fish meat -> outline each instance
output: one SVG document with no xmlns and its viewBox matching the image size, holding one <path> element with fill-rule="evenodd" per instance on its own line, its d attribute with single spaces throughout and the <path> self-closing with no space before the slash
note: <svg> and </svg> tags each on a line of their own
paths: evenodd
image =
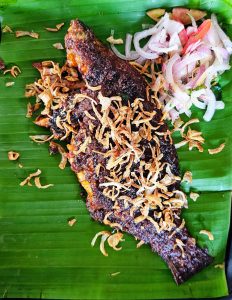
<svg viewBox="0 0 232 300">
<path fill-rule="evenodd" d="M 137 239 L 151 246 L 152 251 L 157 252 L 167 264 L 171 271 L 177 284 L 181 284 L 194 274 L 210 264 L 213 259 L 208 253 L 207 249 L 200 248 L 185 226 L 185 222 L 181 218 L 181 209 L 187 206 L 186 196 L 180 189 L 180 174 L 177 154 L 167 125 L 164 120 L 159 104 L 150 94 L 148 85 L 143 76 L 129 63 L 117 57 L 112 51 L 96 38 L 92 30 L 79 20 L 73 20 L 65 37 L 65 45 L 67 53 L 67 62 L 61 69 L 61 73 L 56 77 L 57 66 L 50 64 L 53 71 L 48 71 L 48 64 L 39 63 L 33 65 L 41 72 L 40 85 L 49 83 L 56 95 L 49 98 L 47 90 L 36 90 L 35 94 L 46 105 L 45 109 L 34 123 L 50 128 L 54 138 L 66 141 L 68 150 L 68 158 L 72 169 L 87 192 L 86 204 L 91 216 L 95 220 L 132 235 Z M 58 93 L 54 87 L 59 84 L 61 88 Z M 75 79 L 70 81 L 70 75 Z"/>
</svg>

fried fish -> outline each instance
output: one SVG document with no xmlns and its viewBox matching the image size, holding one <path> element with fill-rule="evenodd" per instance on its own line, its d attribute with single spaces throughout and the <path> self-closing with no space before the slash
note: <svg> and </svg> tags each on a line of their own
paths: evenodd
<svg viewBox="0 0 232 300">
<path fill-rule="evenodd" d="M 181 209 L 187 206 L 186 196 L 180 189 L 180 174 L 177 154 L 168 127 L 164 120 L 159 104 L 149 95 L 148 86 L 142 75 L 132 66 L 127 62 L 116 57 L 114 53 L 99 41 L 91 30 L 79 20 L 72 20 L 65 38 L 65 43 L 67 54 L 67 62 L 61 69 L 53 63 L 40 63 L 34 65 L 41 72 L 40 87 L 35 90 L 34 95 L 45 104 L 45 108 L 40 116 L 36 120 L 36 124 L 50 128 L 55 139 L 66 141 L 68 150 L 68 158 L 72 169 L 87 192 L 86 204 L 91 216 L 95 220 L 108 225 L 114 229 L 126 232 L 138 239 L 151 246 L 152 251 L 157 252 L 167 264 L 171 271 L 177 284 L 181 283 L 211 263 L 212 259 L 207 250 L 197 246 L 194 238 L 190 236 L 184 222 L 181 218 Z"/>
</svg>

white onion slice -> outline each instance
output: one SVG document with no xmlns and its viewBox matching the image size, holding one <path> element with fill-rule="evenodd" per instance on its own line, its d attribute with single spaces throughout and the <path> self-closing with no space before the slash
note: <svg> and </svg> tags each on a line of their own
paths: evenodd
<svg viewBox="0 0 232 300">
<path fill-rule="evenodd" d="M 182 23 L 172 20 L 170 20 L 164 24 L 164 27 L 169 35 L 171 36 L 172 35 L 175 33 L 179 34 L 184 28 L 184 25 Z"/>
<path fill-rule="evenodd" d="M 204 94 L 205 94 L 205 89 L 199 89 L 201 90 L 193 91 L 191 94 L 191 100 L 193 104 L 197 107 L 201 109 L 205 109 L 206 108 L 206 104 L 203 102 L 199 101 L 199 97 Z"/>
<path fill-rule="evenodd" d="M 197 29 L 197 26 L 196 21 L 193 16 L 189 13 L 187 13 L 190 18 L 192 23 L 192 27 L 196 29 Z"/>
<path fill-rule="evenodd" d="M 120 52 L 113 43 L 110 44 L 112 51 L 120 58 L 124 60 L 136 60 L 139 56 L 135 51 L 131 51 L 131 47 L 132 37 L 133 39 L 132 35 L 128 34 L 126 35 L 125 50 L 125 55 L 121 54 Z M 114 30 L 111 30 L 111 36 L 114 36 Z"/>
<path fill-rule="evenodd" d="M 157 47 L 156 45 L 152 44 L 148 47 L 153 51 L 159 53 L 168 53 L 173 51 L 178 50 L 178 45 L 174 45 L 167 48 Z"/>
<path fill-rule="evenodd" d="M 225 103 L 222 101 L 216 101 L 216 108 L 217 110 L 221 110 L 225 108 Z"/>
<path fill-rule="evenodd" d="M 161 30 L 163 25 L 169 20 L 169 15 L 166 13 L 155 26 L 149 29 L 139 32 L 137 32 L 134 36 L 134 47 L 138 54 L 145 58 L 150 59 L 155 59 L 159 56 L 158 55 L 157 53 L 150 53 L 146 52 L 143 48 L 140 47 L 140 40 L 141 40 L 156 33 Z"/>
<path fill-rule="evenodd" d="M 116 48 L 114 44 L 112 44 L 110 45 L 113 52 L 120 58 L 124 60 L 133 60 L 133 58 L 129 57 L 127 57 L 119 52 L 117 48 Z"/>
<path fill-rule="evenodd" d="M 219 46 L 217 47 L 218 46 L 213 46 L 212 49 L 214 52 L 216 56 L 216 57 L 220 64 L 226 63 L 224 64 L 229 64 L 230 55 L 229 55 L 228 51 L 224 48 Z"/>
<path fill-rule="evenodd" d="M 195 28 L 192 26 L 188 26 L 186 29 L 187 34 L 188 36 L 192 34 L 193 32 L 194 34 L 197 30 L 197 28 Z"/>
<path fill-rule="evenodd" d="M 205 71 L 206 69 L 205 65 L 201 65 L 198 70 L 196 75 L 185 85 L 185 89 L 192 89 L 197 87 L 197 82 L 198 80 Z"/>
<path fill-rule="evenodd" d="M 125 47 L 125 56 L 128 57 L 130 56 L 131 49 L 131 45 L 133 37 L 131 34 L 127 34 L 126 36 Z"/>
<path fill-rule="evenodd" d="M 177 45 L 177 47 L 179 50 L 182 49 L 182 45 L 178 34 L 176 32 L 170 37 L 169 46 L 170 47 L 176 45 Z"/>
<path fill-rule="evenodd" d="M 212 22 L 222 42 L 229 53 L 230 54 L 232 54 L 232 43 L 228 36 L 225 33 L 221 28 L 218 23 L 217 18 L 215 14 L 212 14 L 211 17 Z"/>
<path fill-rule="evenodd" d="M 203 40 L 210 45 L 215 46 L 222 46 L 222 42 L 218 34 L 213 22 L 212 23 L 210 29 L 206 35 Z"/>
<path fill-rule="evenodd" d="M 203 117 L 204 120 L 208 122 L 211 120 L 215 112 L 216 108 L 216 98 L 213 92 L 209 89 L 207 91 L 207 108 L 205 113 Z"/>
<path fill-rule="evenodd" d="M 225 71 L 230 69 L 230 66 L 226 64 L 218 64 L 217 60 L 216 62 L 205 71 L 206 75 L 205 84 L 207 88 L 210 88 L 212 80 L 216 77 L 219 72 L 219 74 Z M 204 75 L 203 73 L 202 77 Z"/>
</svg>

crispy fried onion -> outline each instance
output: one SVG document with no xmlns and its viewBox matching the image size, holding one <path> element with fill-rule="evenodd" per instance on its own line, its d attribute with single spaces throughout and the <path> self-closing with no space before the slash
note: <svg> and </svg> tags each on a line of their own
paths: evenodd
<svg viewBox="0 0 232 300">
<path fill-rule="evenodd" d="M 123 39 L 119 38 L 120 39 L 115 39 L 112 35 L 110 36 L 106 39 L 110 44 L 119 45 L 119 44 L 123 44 Z"/>
<path fill-rule="evenodd" d="M 198 193 L 192 192 L 190 194 L 190 198 L 194 201 L 196 201 L 200 195 Z"/>
<path fill-rule="evenodd" d="M 105 176 L 105 182 L 101 182 L 99 186 L 102 190 L 104 196 L 114 202 L 113 209 L 118 210 L 122 209 L 120 204 L 123 200 L 123 207 L 126 208 L 130 207 L 130 214 L 132 218 L 136 213 L 135 222 L 140 223 L 146 221 L 150 222 L 158 232 L 165 230 L 170 231 L 175 226 L 173 210 L 187 207 L 187 198 L 183 192 L 177 190 L 169 191 L 168 187 L 180 181 L 180 177 L 174 175 L 171 169 L 171 165 L 163 161 L 163 155 L 160 150 L 159 136 L 164 136 L 165 139 L 170 139 L 170 131 L 165 132 L 159 131 L 162 122 L 156 127 L 152 126 L 151 121 L 157 112 L 146 111 L 143 106 L 143 99 L 137 98 L 132 104 L 128 103 L 128 106 L 123 105 L 121 97 L 105 97 L 99 92 L 98 97 L 101 107 L 101 111 L 98 110 L 94 100 L 90 98 L 95 118 L 101 123 L 96 127 L 95 136 L 99 143 L 103 145 L 105 152 L 99 154 L 103 155 L 106 159 L 106 170 L 110 171 L 110 176 Z M 150 161 L 143 161 L 144 149 L 140 142 L 144 139 L 154 142 L 154 146 L 149 148 L 151 155 Z M 104 223 L 113 227 L 121 229 L 121 225 L 110 221 L 110 213 L 104 217 Z M 137 198 L 131 199 L 124 194 L 133 187 L 137 190 Z M 78 151 L 73 151 L 74 154 L 85 151 L 86 139 L 83 144 L 78 146 Z M 137 171 L 131 171 L 132 164 L 138 164 Z M 150 215 L 153 210 L 154 218 Z M 136 129 L 132 129 L 134 125 Z M 112 145 L 112 140 L 115 145 Z"/>
<path fill-rule="evenodd" d="M 177 149 L 188 144 L 189 148 L 189 150 L 193 150 L 191 149 L 196 148 L 200 151 L 198 152 L 203 152 L 204 150 L 202 146 L 204 144 L 205 140 L 202 136 L 202 132 L 200 132 L 196 130 L 192 130 L 189 126 L 189 125 L 200 122 L 199 121 L 199 119 L 191 119 L 182 126 L 179 127 L 178 130 L 180 130 L 181 136 L 185 139 L 175 145 L 176 150 Z M 187 133 L 185 133 L 185 129 L 188 128 Z"/>
<path fill-rule="evenodd" d="M 57 150 L 61 155 L 61 160 L 59 164 L 59 168 L 62 169 L 64 169 L 67 163 L 67 157 L 66 153 L 64 149 L 60 144 L 56 143 L 53 141 L 51 141 L 49 145 L 50 148 L 56 148 Z"/>
<path fill-rule="evenodd" d="M 183 192 L 170 188 L 182 180 L 173 173 L 172 165 L 166 162 L 160 149 L 160 137 L 166 141 L 172 142 L 169 130 L 163 131 L 163 121 L 154 123 L 154 118 L 158 112 L 146 109 L 143 99 L 137 98 L 132 102 L 125 103 L 120 96 L 106 97 L 100 91 L 95 94 L 95 99 L 88 94 L 75 93 L 70 100 L 68 95 L 79 76 L 75 71 L 67 66 L 60 68 L 58 64 L 51 61 L 33 64 L 40 72 L 41 78 L 32 84 L 26 86 L 26 97 L 36 96 L 37 103 L 42 103 L 45 107 L 41 114 L 46 118 L 51 118 L 59 129 L 60 134 L 57 138 L 55 132 L 53 137 L 62 140 L 72 135 L 69 155 L 76 156 L 89 150 L 90 145 L 95 142 L 90 135 L 83 136 L 83 139 L 75 140 L 76 128 L 72 119 L 72 113 L 76 106 L 80 105 L 84 102 L 88 102 L 89 107 L 84 111 L 84 115 L 87 119 L 90 131 L 95 134 L 95 138 L 103 147 L 102 151 L 93 150 L 97 155 L 101 155 L 106 161 L 105 169 L 108 173 L 104 180 L 100 182 L 99 186 L 104 196 L 113 202 L 113 212 L 123 209 L 129 209 L 131 217 L 135 218 L 137 223 L 149 222 L 159 232 L 163 230 L 172 231 L 175 227 L 175 211 L 187 206 L 187 198 Z M 121 225 L 115 222 L 114 218 L 107 214 L 103 222 L 114 228 L 121 229 Z M 52 110 L 64 108 L 64 112 L 55 117 Z M 135 189 L 134 199 L 126 195 L 131 188 Z M 149 142 L 149 147 L 145 150 L 144 139 Z M 96 166 L 96 172 L 100 172 L 101 165 Z M 75 80 L 67 80 L 67 74 Z M 96 92 L 101 88 L 97 87 L 92 87 Z M 145 160 L 145 156 L 150 158 Z"/>
<path fill-rule="evenodd" d="M 34 178 L 34 182 L 36 187 L 40 189 L 46 189 L 50 187 L 55 186 L 53 184 L 41 185 L 39 174 L 40 176 L 42 172 L 39 168 L 36 172 L 29 174 L 29 176 L 23 180 L 20 184 L 20 186 L 23 186 L 27 184 L 28 186 L 32 186 L 32 183 L 30 182 L 32 178 Z"/>
<path fill-rule="evenodd" d="M 184 250 L 185 244 L 181 241 L 183 240 L 177 239 L 174 241 L 176 242 L 174 246 L 174 249 L 178 247 L 181 251 L 181 255 L 184 259 L 185 256 L 185 254 Z"/>
<path fill-rule="evenodd" d="M 68 221 L 68 225 L 71 227 L 75 225 L 77 221 L 77 219 L 75 218 L 70 218 Z"/>
<path fill-rule="evenodd" d="M 17 152 L 13 151 L 9 151 L 8 154 L 8 159 L 11 160 L 17 160 L 20 156 L 21 155 Z"/>
<path fill-rule="evenodd" d="M 37 188 L 42 189 L 46 189 L 50 187 L 55 186 L 53 184 L 41 185 L 40 181 L 40 177 L 35 177 L 34 179 L 35 185 Z"/>
<path fill-rule="evenodd" d="M 13 30 L 7 25 L 6 24 L 2 30 L 3 33 L 13 33 Z"/>
<path fill-rule="evenodd" d="M 44 143 L 50 141 L 53 137 L 53 135 L 49 136 L 50 135 L 32 135 L 34 136 L 29 136 L 31 140 L 35 142 L 41 144 L 39 143 Z"/>
<path fill-rule="evenodd" d="M 117 247 L 118 243 L 125 240 L 121 239 L 123 238 L 123 234 L 119 232 L 112 234 L 108 231 L 99 231 L 94 237 L 91 242 L 91 244 L 92 248 L 95 244 L 99 236 L 100 237 L 101 235 L 100 250 L 104 256 L 108 256 L 108 254 L 105 249 L 105 241 L 107 240 L 109 246 L 115 250 L 118 251 L 122 249 L 122 247 Z"/>
<path fill-rule="evenodd" d="M 63 50 L 64 48 L 62 44 L 60 43 L 55 43 L 54 42 L 53 47 L 59 50 Z"/>
<path fill-rule="evenodd" d="M 214 240 L 214 236 L 213 235 L 210 231 L 206 230 L 202 230 L 198 233 L 202 234 L 207 235 L 210 241 Z"/>
<path fill-rule="evenodd" d="M 136 248 L 139 248 L 144 244 L 146 243 L 142 240 L 141 240 L 137 243 Z"/>
<path fill-rule="evenodd" d="M 79 80 L 79 76 L 77 70 L 66 65 L 59 67 L 59 64 L 52 61 L 45 61 L 37 63 L 33 63 L 33 66 L 40 72 L 41 78 L 37 81 L 33 83 L 26 85 L 25 97 L 36 97 L 36 103 L 43 104 L 44 108 L 41 112 L 41 116 L 38 116 L 37 121 L 44 116 L 48 120 L 52 120 L 55 118 L 52 111 L 63 107 L 64 102 L 66 107 L 64 111 L 67 111 L 62 118 L 59 116 L 54 120 L 56 124 L 61 130 L 61 132 L 58 138 L 62 140 L 66 139 L 71 134 L 76 132 L 72 124 L 72 118 L 71 113 L 76 104 L 82 101 L 89 96 L 81 94 L 74 94 L 72 101 L 68 100 L 69 92 L 77 89 L 84 86 L 84 82 Z M 39 126 L 43 126 L 47 127 L 47 123 L 40 122 Z"/>
<path fill-rule="evenodd" d="M 56 32 L 60 30 L 64 25 L 64 23 L 60 23 L 54 26 L 57 28 L 47 28 L 49 27 L 45 28 L 47 31 L 53 32 Z"/>
<path fill-rule="evenodd" d="M 119 232 L 115 233 L 109 236 L 107 241 L 110 247 L 111 247 L 115 250 L 118 251 L 122 249 L 122 247 L 118 247 L 116 246 L 120 243 L 118 242 L 124 241 L 123 237 L 123 233 Z"/>
<path fill-rule="evenodd" d="M 26 116 L 27 118 L 31 118 L 34 112 L 38 110 L 40 107 L 40 103 L 36 103 L 33 105 L 29 102 L 28 101 L 27 107 L 27 111 Z"/>
<path fill-rule="evenodd" d="M 39 38 L 39 34 L 35 32 L 23 31 L 16 31 L 15 34 L 16 38 L 22 37 L 25 36 L 29 36 L 33 38 L 37 39 Z"/>
<path fill-rule="evenodd" d="M 192 183 L 192 172 L 188 171 L 187 170 L 184 174 L 183 179 L 182 177 L 182 182 Z"/>
<path fill-rule="evenodd" d="M 5 86 L 8 87 L 10 87 L 14 85 L 16 83 L 12 81 L 10 82 L 6 82 Z"/>
<path fill-rule="evenodd" d="M 225 143 L 222 143 L 219 147 L 212 149 L 208 149 L 209 154 L 213 155 L 214 154 L 220 153 L 224 148 L 225 147 Z"/>
<path fill-rule="evenodd" d="M 15 65 L 10 68 L 12 69 L 8 69 L 4 70 L 3 74 L 5 75 L 6 73 L 10 73 L 14 78 L 18 76 L 21 72 L 20 68 L 17 66 Z"/>
<path fill-rule="evenodd" d="M 36 172 L 29 174 L 29 176 L 20 183 L 20 186 L 23 186 L 27 184 L 27 185 L 31 185 L 30 181 L 33 177 L 37 177 L 38 176 L 42 173 L 40 169 L 39 168 Z"/>
<path fill-rule="evenodd" d="M 113 277 L 118 275 L 122 272 L 113 272 L 115 273 L 111 273 L 112 278 Z"/>
<path fill-rule="evenodd" d="M 218 264 L 214 265 L 214 268 L 224 269 L 225 267 L 225 263 L 223 262 L 222 264 Z"/>
</svg>

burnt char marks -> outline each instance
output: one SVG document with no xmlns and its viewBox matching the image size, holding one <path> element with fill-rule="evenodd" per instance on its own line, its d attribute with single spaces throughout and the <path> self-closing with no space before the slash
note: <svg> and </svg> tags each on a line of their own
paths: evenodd
<svg viewBox="0 0 232 300">
<path fill-rule="evenodd" d="M 144 98 L 146 95 L 146 83 L 143 77 L 136 69 L 132 67 L 125 61 L 115 56 L 113 52 L 102 44 L 94 35 L 91 29 L 84 25 L 81 21 L 76 20 L 72 21 L 70 29 L 65 38 L 65 41 L 69 63 L 72 64 L 73 62 L 69 57 L 73 58 L 75 55 L 75 61 L 84 79 L 86 79 L 90 86 L 96 86 L 101 85 L 101 91 L 104 96 L 109 96 L 126 94 L 131 99 L 138 97 Z"/>
</svg>

